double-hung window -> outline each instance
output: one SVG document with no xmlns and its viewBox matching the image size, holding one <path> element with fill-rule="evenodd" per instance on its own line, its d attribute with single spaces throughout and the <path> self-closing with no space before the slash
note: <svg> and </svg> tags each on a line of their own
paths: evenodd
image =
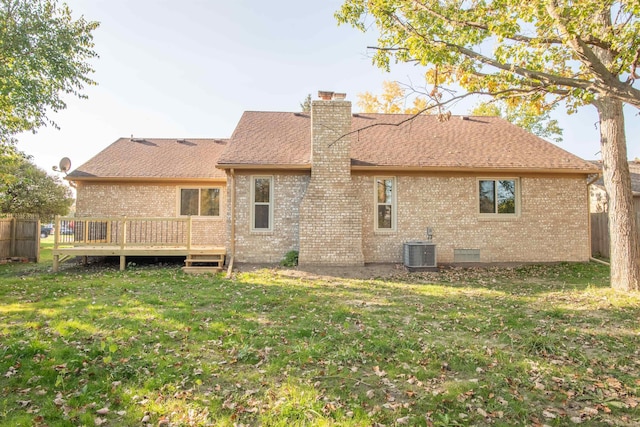
<svg viewBox="0 0 640 427">
<path fill-rule="evenodd" d="M 273 214 L 273 178 L 270 176 L 253 176 L 251 180 L 252 181 L 251 194 L 252 205 L 251 220 L 251 229 L 255 231 L 268 231 L 272 230 Z"/>
<path fill-rule="evenodd" d="M 479 208 L 479 214 L 489 216 L 516 216 L 519 212 L 518 187 L 519 181 L 516 179 L 481 179 L 478 180 Z"/>
<path fill-rule="evenodd" d="M 216 217 L 220 216 L 220 188 L 182 188 L 180 191 L 180 215 L 187 216 L 201 216 Z"/>
<path fill-rule="evenodd" d="M 375 213 L 375 227 L 376 231 L 393 231 L 396 227 L 396 180 L 392 177 L 376 177 L 374 181 Z"/>
</svg>

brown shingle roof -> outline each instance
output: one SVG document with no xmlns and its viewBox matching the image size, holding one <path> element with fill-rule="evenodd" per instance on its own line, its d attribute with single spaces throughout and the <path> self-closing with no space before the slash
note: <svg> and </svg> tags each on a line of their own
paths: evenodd
<svg viewBox="0 0 640 427">
<path fill-rule="evenodd" d="M 438 169 L 480 169 L 549 170 L 575 171 L 592 173 L 596 171 L 593 165 L 542 139 L 537 137 L 498 117 L 469 117 L 465 120 L 455 116 L 448 121 L 441 123 L 435 115 L 422 115 L 410 120 L 411 115 L 391 114 L 354 114 L 352 122 L 351 148 L 352 166 L 358 167 L 413 168 Z M 310 162 L 310 116 L 306 114 L 277 112 L 245 112 L 230 140 L 230 144 L 219 160 L 219 166 L 236 165 L 308 166 Z M 401 126 L 388 126 L 402 122 Z"/>
<path fill-rule="evenodd" d="M 262 165 L 310 165 L 310 143 L 311 139 L 310 120 L 310 115 L 305 113 L 263 112 L 246 111 L 242 116 L 231 137 L 228 149 L 224 151 L 219 160 L 219 164 Z"/>
<path fill-rule="evenodd" d="M 225 178 L 225 173 L 215 167 L 218 159 L 226 145 L 228 140 L 224 139 L 188 139 L 120 138 L 88 161 L 76 169 L 67 176 L 71 180 L 77 180 L 99 178 L 135 178 L 142 179 L 146 178 L 161 179 L 208 179 Z"/>
</svg>

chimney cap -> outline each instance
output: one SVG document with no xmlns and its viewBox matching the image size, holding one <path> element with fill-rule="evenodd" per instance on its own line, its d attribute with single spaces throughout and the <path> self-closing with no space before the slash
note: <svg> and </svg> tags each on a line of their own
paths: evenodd
<svg viewBox="0 0 640 427">
<path fill-rule="evenodd" d="M 319 91 L 318 94 L 319 98 L 326 101 L 331 100 L 334 94 L 334 92 L 330 91 Z"/>
<path fill-rule="evenodd" d="M 346 93 L 333 93 L 332 99 L 335 100 L 345 100 L 346 96 Z"/>
</svg>

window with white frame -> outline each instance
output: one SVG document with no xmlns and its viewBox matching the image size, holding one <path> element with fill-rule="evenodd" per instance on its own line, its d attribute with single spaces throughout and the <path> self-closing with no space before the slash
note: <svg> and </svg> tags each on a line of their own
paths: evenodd
<svg viewBox="0 0 640 427">
<path fill-rule="evenodd" d="M 254 176 L 252 179 L 252 189 L 251 193 L 252 201 L 252 213 L 251 217 L 252 223 L 252 229 L 258 231 L 267 231 L 272 229 L 273 203 L 273 178 L 270 176 Z"/>
<path fill-rule="evenodd" d="M 376 177 L 374 181 L 375 185 L 374 191 L 376 215 L 375 224 L 375 229 L 379 231 L 388 231 L 395 230 L 396 218 L 396 209 L 395 205 L 396 193 L 396 185 L 395 178 L 391 177 Z"/>
<path fill-rule="evenodd" d="M 180 215 L 187 216 L 204 216 L 215 217 L 220 216 L 220 188 L 182 188 L 180 191 Z"/>
<path fill-rule="evenodd" d="M 519 183 L 517 179 L 478 179 L 479 199 L 479 213 L 483 215 L 494 215 L 498 216 L 505 215 L 515 215 L 519 212 L 518 187 Z"/>
</svg>

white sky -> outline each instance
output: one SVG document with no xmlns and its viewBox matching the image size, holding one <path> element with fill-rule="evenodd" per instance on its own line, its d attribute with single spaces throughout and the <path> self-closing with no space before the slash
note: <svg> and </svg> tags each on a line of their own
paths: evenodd
<svg viewBox="0 0 640 427">
<path fill-rule="evenodd" d="M 45 128 L 34 134 L 19 135 L 19 148 L 33 157 L 36 164 L 48 171 L 65 155 L 72 160 L 72 169 L 79 166 L 120 137 L 199 137 L 222 138 L 229 137 L 244 110 L 284 111 L 299 111 L 299 105 L 309 92 L 316 99 L 318 90 L 345 92 L 357 112 L 357 94 L 367 91 L 380 94 L 383 80 L 420 83 L 425 69 L 404 64 L 393 67 L 390 74 L 372 66 L 366 47 L 375 44 L 375 33 L 363 34 L 349 26 L 338 26 L 333 15 L 342 2 L 337 0 L 66 0 L 75 15 L 102 23 L 95 33 L 95 49 L 101 57 L 92 62 L 96 71 L 92 77 L 99 85 L 86 88 L 87 100 L 69 99 L 67 109 L 51 116 L 61 129 Z M 576 115 L 557 114 L 565 137 L 560 147 L 586 159 L 600 158 L 596 109 L 587 105 Z M 628 108 L 626 112 L 629 158 L 640 157 L 640 127 L 636 109 Z M 466 114 L 475 102 L 471 101 L 452 108 L 452 114 Z"/>
</svg>

